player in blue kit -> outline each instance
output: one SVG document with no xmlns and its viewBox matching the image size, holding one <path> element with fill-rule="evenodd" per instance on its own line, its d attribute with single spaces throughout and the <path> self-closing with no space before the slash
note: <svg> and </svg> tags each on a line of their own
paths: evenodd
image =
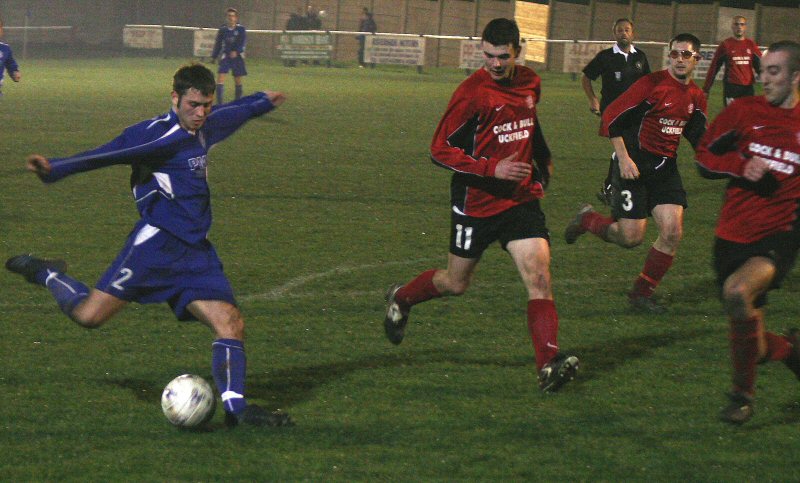
<svg viewBox="0 0 800 483">
<path fill-rule="evenodd" d="M 127 164 L 132 166 L 131 185 L 134 199 L 141 218 L 135 225 L 118 256 L 92 290 L 66 274 L 66 263 L 61 260 L 45 260 L 25 254 L 7 259 L 6 268 L 25 277 L 29 282 L 47 287 L 64 313 L 83 327 L 94 328 L 101 326 L 130 302 L 149 303 L 168 302 L 178 320 L 200 320 L 216 334 L 212 347 L 212 372 L 226 412 L 226 422 L 230 427 L 241 423 L 258 426 L 280 426 L 292 423 L 286 413 L 268 411 L 256 405 L 248 405 L 244 397 L 246 362 L 244 347 L 244 322 L 215 249 L 206 237 L 211 225 L 210 191 L 207 181 L 207 155 L 212 146 L 224 140 L 250 119 L 263 115 L 285 102 L 285 94 L 278 92 L 260 92 L 212 109 L 215 82 L 213 73 L 199 63 L 179 68 L 173 77 L 172 109 L 164 115 L 130 126 L 109 143 L 71 157 L 49 159 L 37 154 L 28 157 L 26 167 L 48 184 L 74 174 L 117 164 Z"/>
<path fill-rule="evenodd" d="M 18 65 L 13 56 L 11 48 L 7 43 L 0 42 L 0 96 L 2 96 L 2 90 L 4 74 L 4 71 L 8 71 L 9 76 L 14 82 L 18 82 L 21 80 L 21 76 Z M 3 36 L 3 23 L 0 19 L 0 40 Z"/>
<path fill-rule="evenodd" d="M 242 77 L 247 75 L 244 59 L 244 53 L 246 45 L 246 32 L 245 27 L 238 23 L 239 17 L 238 11 L 234 8 L 227 8 L 226 13 L 226 24 L 219 29 L 211 56 L 211 63 L 219 59 L 218 74 L 216 89 L 217 103 L 221 105 L 224 101 L 224 84 L 227 73 L 232 70 L 235 83 L 235 99 L 240 99 L 243 91 Z"/>
</svg>

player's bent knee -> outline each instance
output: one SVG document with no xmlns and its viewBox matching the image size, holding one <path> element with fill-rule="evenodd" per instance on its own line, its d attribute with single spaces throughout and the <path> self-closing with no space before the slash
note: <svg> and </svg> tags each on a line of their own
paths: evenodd
<svg viewBox="0 0 800 483">
<path fill-rule="evenodd" d="M 724 286 L 722 295 L 725 311 L 730 315 L 743 317 L 749 304 L 750 295 L 748 289 L 744 284 L 736 283 L 732 283 Z"/>
<path fill-rule="evenodd" d="M 454 280 L 449 278 L 444 280 L 445 285 L 444 290 L 441 291 L 442 295 L 453 296 L 458 296 L 462 295 L 466 292 L 470 285 L 470 279 L 462 280 Z"/>
<path fill-rule="evenodd" d="M 95 329 L 101 327 L 109 318 L 98 312 L 84 312 L 76 311 L 71 314 L 71 319 L 83 327 L 89 329 Z"/>
<path fill-rule="evenodd" d="M 222 324 L 215 324 L 215 328 L 219 336 L 226 338 L 231 338 L 239 340 L 243 340 L 244 336 L 244 326 L 245 328 L 244 320 L 238 308 L 231 306 L 226 318 Z"/>
<path fill-rule="evenodd" d="M 624 248 L 634 248 L 642 244 L 644 237 L 642 236 L 624 236 L 619 240 L 618 245 Z"/>
</svg>

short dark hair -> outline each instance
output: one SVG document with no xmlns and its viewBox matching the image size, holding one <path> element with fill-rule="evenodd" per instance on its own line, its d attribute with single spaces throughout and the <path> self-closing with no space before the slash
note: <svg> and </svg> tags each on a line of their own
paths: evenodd
<svg viewBox="0 0 800 483">
<path fill-rule="evenodd" d="M 688 33 L 682 33 L 677 35 L 670 40 L 669 47 L 672 48 L 673 44 L 679 42 L 686 42 L 691 43 L 694 51 L 699 51 L 701 46 L 701 42 L 697 37 L 692 34 Z"/>
<path fill-rule="evenodd" d="M 612 29 L 612 31 L 616 30 L 616 27 L 621 23 L 626 23 L 630 24 L 632 29 L 634 28 L 634 23 L 628 18 L 622 17 L 624 18 L 618 18 L 614 23 Z"/>
<path fill-rule="evenodd" d="M 515 50 L 519 51 L 520 47 L 520 34 L 519 29 L 515 21 L 507 18 L 495 18 L 488 23 L 485 27 L 482 34 L 482 40 L 487 42 L 495 46 L 499 46 L 511 44 Z"/>
<path fill-rule="evenodd" d="M 175 73 L 173 77 L 173 89 L 181 98 L 190 89 L 194 88 L 199 91 L 202 95 L 207 96 L 213 95 L 216 85 L 214 74 L 207 68 L 201 64 L 197 63 L 181 66 Z"/>
<path fill-rule="evenodd" d="M 788 40 L 782 40 L 770 44 L 768 48 L 768 52 L 786 52 L 788 55 L 788 66 L 791 72 L 796 72 L 800 71 L 800 43 Z"/>
</svg>

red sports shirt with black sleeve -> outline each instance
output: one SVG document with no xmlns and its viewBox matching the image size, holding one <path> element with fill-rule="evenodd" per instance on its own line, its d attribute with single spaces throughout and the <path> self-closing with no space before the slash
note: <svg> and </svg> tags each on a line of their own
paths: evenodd
<svg viewBox="0 0 800 483">
<path fill-rule="evenodd" d="M 697 161 L 702 174 L 706 177 L 730 177 L 716 231 L 716 237 L 738 243 L 751 243 L 776 233 L 790 231 L 797 226 L 800 200 L 800 105 L 792 109 L 785 109 L 770 105 L 763 96 L 738 98 L 718 115 L 703 137 L 696 153 Z M 760 156 L 770 162 L 770 170 L 760 182 L 753 183 L 742 178 L 745 166 L 752 156 Z"/>
<path fill-rule="evenodd" d="M 761 53 L 757 45 L 752 39 L 746 38 L 740 40 L 730 37 L 722 42 L 716 50 L 710 66 L 702 89 L 707 92 L 711 89 L 716 75 L 722 66 L 725 65 L 724 81 L 730 84 L 748 86 L 754 84 L 754 69 L 758 71 Z"/>
<path fill-rule="evenodd" d="M 636 163 L 638 151 L 642 151 L 660 157 L 675 158 L 682 134 L 695 147 L 706 128 L 706 117 L 707 103 L 703 93 L 692 80 L 687 84 L 683 84 L 671 76 L 667 70 L 662 70 L 643 77 L 637 81 L 625 92 L 607 107 L 602 116 L 601 135 L 609 137 L 622 137 L 632 158 Z"/>
<path fill-rule="evenodd" d="M 495 81 L 485 69 L 478 70 L 460 84 L 454 93 L 436 130 L 431 145 L 431 160 L 438 165 L 454 171 L 451 183 L 451 201 L 455 212 L 475 217 L 488 217 L 502 212 L 514 206 L 544 197 L 542 182 L 548 175 L 544 172 L 550 163 L 551 154 L 540 129 L 536 108 L 541 95 L 540 78 L 533 70 L 523 66 L 516 66 L 512 79 L 504 82 Z M 533 174 L 520 182 L 503 180 L 494 177 L 498 162 L 516 152 L 516 161 L 532 163 L 535 168 Z"/>
</svg>

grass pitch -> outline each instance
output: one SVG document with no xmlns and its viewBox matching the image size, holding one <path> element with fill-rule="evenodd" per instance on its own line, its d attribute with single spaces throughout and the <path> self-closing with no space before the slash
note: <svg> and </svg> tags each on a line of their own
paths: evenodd
<svg viewBox="0 0 800 483">
<path fill-rule="evenodd" d="M 224 429 L 220 410 L 206 432 L 178 431 L 166 422 L 159 407 L 160 391 L 171 378 L 188 371 L 210 378 L 210 332 L 198 324 L 175 322 L 167 306 L 131 306 L 98 331 L 82 330 L 60 314 L 48 293 L 5 271 L 0 272 L 1 335 L 0 479 L 9 481 L 314 480 L 512 480 L 797 481 L 800 477 L 795 460 L 800 448 L 800 385 L 780 363 L 759 367 L 757 413 L 750 424 L 737 429 L 716 421 L 730 377 L 726 319 L 718 302 L 710 264 L 713 230 L 724 184 L 699 179 L 685 140 L 680 162 L 691 205 L 685 217 L 685 235 L 675 263 L 659 290 L 671 307 L 668 315 L 644 316 L 629 313 L 624 296 L 642 264 L 654 231 L 643 246 L 625 251 L 588 236 L 567 247 L 561 233 L 581 202 L 592 201 L 607 167 L 610 143 L 596 136 L 598 119 L 589 113 L 580 85 L 564 75 L 544 73 L 540 116 L 557 168 L 543 205 L 552 234 L 554 289 L 561 322 L 560 345 L 581 356 L 580 378 L 555 395 L 540 395 L 525 320 L 526 293 L 508 256 L 495 246 L 485 254 L 472 287 L 463 297 L 438 300 L 415 307 L 404 344 L 395 348 L 383 336 L 384 289 L 447 261 L 449 173 L 429 163 L 428 147 L 434 128 L 463 72 L 297 67 L 249 61 L 246 91 L 269 88 L 289 93 L 287 104 L 249 125 L 213 150 L 209 160 L 215 219 L 211 233 L 242 306 L 247 325 L 248 395 L 252 401 L 293 414 L 298 426 L 280 430 Z M 0 103 L 0 243 L 3 258 L 23 252 L 66 258 L 72 274 L 91 286 L 116 254 L 137 216 L 128 187 L 128 168 L 114 166 L 45 186 L 21 168 L 25 154 L 67 155 L 104 143 L 131 123 L 167 111 L 171 75 L 181 59 L 26 61 L 22 84 L 7 82 Z M 776 330 L 797 325 L 797 278 L 791 275 L 783 290 L 771 294 L 766 327 Z M 715 90 L 710 103 L 715 114 L 721 100 Z"/>
</svg>

